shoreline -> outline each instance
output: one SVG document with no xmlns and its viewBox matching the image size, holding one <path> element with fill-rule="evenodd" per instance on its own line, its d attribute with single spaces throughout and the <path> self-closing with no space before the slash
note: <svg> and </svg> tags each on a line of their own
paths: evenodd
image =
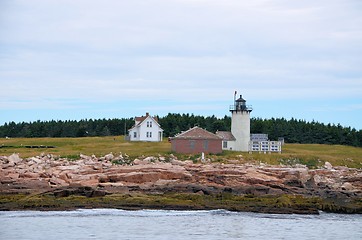
<svg viewBox="0 0 362 240">
<path fill-rule="evenodd" d="M 321 211 L 340 213 L 362 213 L 362 170 L 336 166 L 326 163 L 323 169 L 310 169 L 303 165 L 291 166 L 283 166 L 242 164 L 235 160 L 229 163 L 194 163 L 190 161 L 182 161 L 173 156 L 167 159 L 163 157 L 145 157 L 141 159 L 136 159 L 127 164 L 113 164 L 114 156 L 110 154 L 100 158 L 92 156 L 81 155 L 79 160 L 57 159 L 50 155 L 46 155 L 22 159 L 16 153 L 8 157 L 0 156 L 0 210 L 63 210 L 83 208 L 150 209 L 187 210 L 204 210 L 221 209 L 244 212 L 317 214 Z"/>
<path fill-rule="evenodd" d="M 78 195 L 71 195 L 64 197 L 56 197 L 53 193 L 49 193 L 37 195 L 13 194 L 0 194 L 0 211 L 20 211 L 27 210 L 50 211 L 66 211 L 80 209 L 97 209 L 101 208 L 110 209 L 135 210 L 143 210 L 147 209 L 158 210 L 212 210 L 223 209 L 228 211 L 243 212 L 250 212 L 272 214 L 319 214 L 319 211 L 334 213 L 355 214 L 362 214 L 362 209 L 353 208 L 339 205 L 321 198 L 290 195 L 270 196 L 254 196 L 250 195 L 244 196 L 239 196 L 230 194 L 226 194 L 211 196 L 203 196 L 198 194 L 182 193 L 152 194 L 137 193 L 127 194 L 111 194 L 103 196 L 89 197 Z"/>
</svg>

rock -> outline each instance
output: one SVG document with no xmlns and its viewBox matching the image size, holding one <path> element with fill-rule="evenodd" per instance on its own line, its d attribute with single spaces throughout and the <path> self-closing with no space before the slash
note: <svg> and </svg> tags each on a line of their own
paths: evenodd
<svg viewBox="0 0 362 240">
<path fill-rule="evenodd" d="M 79 170 L 80 168 L 80 166 L 78 165 L 70 165 L 68 166 L 59 166 L 57 169 L 64 171 L 72 171 Z"/>
<path fill-rule="evenodd" d="M 70 181 L 69 180 L 69 177 L 67 173 L 65 172 L 63 172 L 59 174 L 58 178 L 64 180 L 66 182 Z"/>
<path fill-rule="evenodd" d="M 146 172 L 148 173 L 142 172 L 131 172 L 133 173 L 128 173 L 123 175 L 120 179 L 121 180 L 126 182 L 141 183 L 151 182 L 155 182 L 161 178 L 161 173 L 157 172 Z"/>
<path fill-rule="evenodd" d="M 63 163 L 58 161 L 54 161 L 50 163 L 50 167 L 54 168 L 60 166 L 64 165 L 63 164 Z"/>
<path fill-rule="evenodd" d="M 325 162 L 324 167 L 325 168 L 329 170 L 332 170 L 333 168 L 332 164 L 328 162 Z"/>
<path fill-rule="evenodd" d="M 238 164 L 241 162 L 238 160 L 228 160 L 227 162 L 230 164 Z"/>
<path fill-rule="evenodd" d="M 69 184 L 65 181 L 59 178 L 51 177 L 53 178 L 49 179 L 49 184 L 52 186 L 58 186 L 56 187 L 63 186 L 69 186 Z"/>
<path fill-rule="evenodd" d="M 354 188 L 352 184 L 348 182 L 344 183 L 343 183 L 341 187 L 342 191 L 343 190 L 351 191 L 355 189 Z"/>
<path fill-rule="evenodd" d="M 99 183 L 98 186 L 103 187 L 123 187 L 124 185 L 123 183 L 117 182 L 119 183 L 107 182 L 101 182 L 103 183 Z"/>
<path fill-rule="evenodd" d="M 6 169 L 11 168 L 15 166 L 15 163 L 13 162 L 9 162 L 7 163 L 2 165 L 2 169 Z"/>
<path fill-rule="evenodd" d="M 178 160 L 174 159 L 173 159 L 169 162 L 173 165 L 184 166 L 185 164 L 185 162 L 183 161 Z"/>
<path fill-rule="evenodd" d="M 147 157 L 143 159 L 144 162 L 148 162 L 148 163 L 156 161 L 155 160 L 155 158 L 151 156 L 152 157 Z"/>
<path fill-rule="evenodd" d="M 92 157 L 82 154 L 80 154 L 80 159 L 88 160 L 92 159 Z"/>
<path fill-rule="evenodd" d="M 9 162 L 8 157 L 6 156 L 0 156 L 0 163 L 1 163 L 5 164 Z"/>
<path fill-rule="evenodd" d="M 170 163 L 166 163 L 170 159 L 161 156 L 155 157 L 145 157 L 132 161 L 133 165 L 121 165 L 114 164 L 110 161 L 111 157 L 106 155 L 101 162 L 96 156 L 89 157 L 85 155 L 76 161 L 69 161 L 65 159 L 51 160 L 53 156 L 34 157 L 23 160 L 16 153 L 8 161 L 8 157 L 0 157 L 0 192 L 27 193 L 42 191 L 52 191 L 56 188 L 67 186 L 60 195 L 77 194 L 88 196 L 96 196 L 106 194 L 102 192 L 95 192 L 97 187 L 102 187 L 108 191 L 127 193 L 137 192 L 146 194 L 151 193 L 181 192 L 201 194 L 214 194 L 227 193 L 239 195 L 243 194 L 266 195 L 274 195 L 289 194 L 334 198 L 338 197 L 344 201 L 346 197 L 351 198 L 362 197 L 362 170 L 336 166 L 326 163 L 325 168 L 312 170 L 302 165 L 296 165 L 287 167 L 266 165 L 244 164 L 238 160 L 229 160 L 227 164 L 214 163 L 194 164 L 192 160 L 180 161 L 171 155 Z"/>
<path fill-rule="evenodd" d="M 91 186 L 93 187 L 98 185 L 99 183 L 98 179 L 87 179 L 89 180 L 85 180 L 79 181 L 79 184 L 82 186 Z"/>
<path fill-rule="evenodd" d="M 146 165 L 152 163 L 149 161 L 144 159 L 144 160 L 135 159 L 133 162 L 134 165 Z"/>
<path fill-rule="evenodd" d="M 193 163 L 193 161 L 191 160 L 186 160 L 184 161 L 185 165 L 192 165 Z"/>
<path fill-rule="evenodd" d="M 27 159 L 29 161 L 27 162 L 32 162 L 36 164 L 41 164 L 43 161 L 40 159 L 36 157 L 32 157 Z"/>
<path fill-rule="evenodd" d="M 19 156 L 19 154 L 15 154 L 15 153 L 13 154 L 8 157 L 9 164 L 10 163 L 14 163 L 15 165 L 21 162 L 22 160 Z"/>
<path fill-rule="evenodd" d="M 29 172 L 25 173 L 19 174 L 19 178 L 21 178 L 30 179 L 28 178 L 38 179 L 40 178 L 40 174 L 38 173 L 34 173 Z"/>
<path fill-rule="evenodd" d="M 113 164 L 109 162 L 102 162 L 102 168 L 111 168 Z"/>
<path fill-rule="evenodd" d="M 20 175 L 19 173 L 10 173 L 6 176 L 9 177 L 12 179 L 18 179 Z"/>
<path fill-rule="evenodd" d="M 98 163 L 96 164 L 94 164 L 93 167 L 94 170 L 102 170 L 102 164 Z"/>
<path fill-rule="evenodd" d="M 110 153 L 106 155 L 105 154 L 104 159 L 107 161 L 112 161 L 114 159 L 114 155 L 111 153 Z"/>
</svg>

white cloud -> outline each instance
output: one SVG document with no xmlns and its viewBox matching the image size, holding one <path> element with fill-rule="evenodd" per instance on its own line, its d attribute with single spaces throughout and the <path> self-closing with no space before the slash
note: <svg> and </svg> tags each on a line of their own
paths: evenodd
<svg viewBox="0 0 362 240">
<path fill-rule="evenodd" d="M 180 109 L 192 102 L 198 107 L 211 100 L 204 95 L 212 96 L 213 101 L 226 101 L 235 89 L 244 92 L 252 99 L 269 99 L 301 100 L 306 97 L 318 100 L 332 97 L 360 99 L 362 89 L 362 71 L 360 67 L 362 60 L 362 16 L 360 12 L 362 5 L 360 1 L 347 0 L 313 1 L 262 0 L 248 1 L 229 0 L 221 1 L 199 0 L 107 1 L 71 0 L 55 1 L 43 0 L 23 1 L 19 0 L 0 3 L 0 109 L 42 107 L 47 108 L 53 105 L 66 108 L 77 102 L 86 103 L 145 100 L 160 101 L 178 100 L 174 105 Z"/>
</svg>

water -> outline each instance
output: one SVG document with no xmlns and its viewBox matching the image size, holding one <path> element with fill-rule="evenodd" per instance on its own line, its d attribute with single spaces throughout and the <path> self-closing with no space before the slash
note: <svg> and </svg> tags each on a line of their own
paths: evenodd
<svg viewBox="0 0 362 240">
<path fill-rule="evenodd" d="M 228 212 L 223 210 L 201 211 L 174 211 L 152 210 L 129 211 L 110 209 L 94 209 L 92 210 L 60 211 L 43 212 L 39 211 L 18 211 L 0 212 L 0 239 L 112 239 L 170 239 L 174 240 L 183 239 L 291 239 L 362 239 L 362 215 L 350 215 L 321 213 L 320 215 L 284 215 Z"/>
</svg>

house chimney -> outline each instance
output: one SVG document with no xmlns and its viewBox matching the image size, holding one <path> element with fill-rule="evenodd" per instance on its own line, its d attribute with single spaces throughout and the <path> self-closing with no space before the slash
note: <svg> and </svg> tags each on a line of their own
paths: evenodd
<svg viewBox="0 0 362 240">
<path fill-rule="evenodd" d="M 146 111 L 146 117 L 150 116 L 149 115 L 148 111 L 147 113 Z"/>
</svg>

